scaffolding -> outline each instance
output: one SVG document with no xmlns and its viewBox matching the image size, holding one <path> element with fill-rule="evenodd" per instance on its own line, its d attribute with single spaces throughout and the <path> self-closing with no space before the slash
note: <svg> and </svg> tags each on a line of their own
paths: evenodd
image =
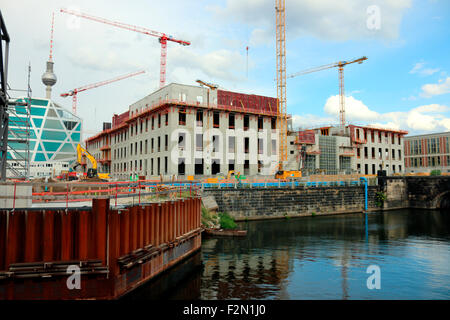
<svg viewBox="0 0 450 320">
<path fill-rule="evenodd" d="M 8 154 L 6 161 L 6 178 L 13 179 L 27 180 L 30 175 L 30 148 L 31 126 L 31 101 L 32 91 L 30 85 L 31 66 L 29 64 L 28 69 L 28 78 L 27 89 L 25 90 L 7 88 L 9 92 L 26 92 L 26 98 L 11 98 L 10 93 L 7 94 L 8 100 L 8 106 L 6 111 L 9 119 L 8 142 L 7 148 Z"/>
</svg>

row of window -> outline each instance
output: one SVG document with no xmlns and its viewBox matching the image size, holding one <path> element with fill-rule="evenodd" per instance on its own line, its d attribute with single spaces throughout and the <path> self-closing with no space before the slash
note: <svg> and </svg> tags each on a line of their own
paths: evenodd
<svg viewBox="0 0 450 320">
<path fill-rule="evenodd" d="M 378 156 L 378 159 L 383 159 L 383 155 L 382 148 L 378 148 L 378 152 L 376 154 L 376 148 L 372 147 L 371 149 L 371 153 L 370 157 L 375 160 Z M 364 147 L 364 157 L 365 159 L 369 159 L 369 149 L 368 147 Z M 389 150 L 390 149 L 386 148 L 384 154 L 384 159 L 388 160 L 389 158 Z M 396 150 L 392 148 L 391 153 L 392 156 L 391 159 L 394 160 L 396 159 Z M 402 158 L 402 153 L 400 149 L 397 150 L 398 156 L 397 160 L 401 160 Z M 357 158 L 361 158 L 361 148 L 357 148 Z"/>
<path fill-rule="evenodd" d="M 406 163 L 407 167 L 428 167 L 445 166 L 449 166 L 450 164 L 450 156 L 448 155 L 444 156 L 424 157 L 410 158 L 408 162 Z"/>
<path fill-rule="evenodd" d="M 374 164 L 371 165 L 371 172 L 369 172 L 369 164 L 365 164 L 364 166 L 364 170 L 362 173 L 361 168 L 361 164 L 357 164 L 357 170 L 359 173 L 366 174 L 377 174 L 376 169 L 376 165 Z M 397 170 L 398 168 L 398 172 L 401 173 L 402 171 L 402 167 L 401 165 L 395 166 L 397 165 L 392 165 L 392 173 L 397 173 L 396 169 Z M 387 174 L 391 174 L 391 172 L 389 172 L 389 164 L 386 164 L 384 170 L 388 171 L 387 172 Z M 378 170 L 383 170 L 383 166 L 381 164 L 378 166 Z"/>
<path fill-rule="evenodd" d="M 440 150 L 440 139 L 441 138 L 437 137 L 435 138 L 412 140 L 409 141 L 409 150 L 408 150 L 410 155 L 418 155 L 425 154 L 424 150 L 426 150 L 426 154 L 431 154 L 444 153 L 444 150 Z M 448 153 L 449 147 L 449 137 L 444 137 L 444 143 L 445 149 Z M 425 144 L 423 149 L 422 143 L 426 143 Z"/>
<path fill-rule="evenodd" d="M 385 132 L 383 136 L 382 131 L 373 131 L 366 129 L 362 129 L 356 128 L 356 139 L 360 141 L 360 130 L 363 130 L 364 140 L 368 141 L 368 135 L 370 135 L 372 144 L 373 143 L 383 143 L 382 139 L 383 137 L 384 136 L 384 143 L 388 144 L 389 142 L 389 136 L 390 138 L 391 144 L 395 144 L 395 137 L 397 137 L 397 141 L 398 145 L 401 145 L 401 135 L 396 135 L 392 133 Z M 376 140 L 375 142 L 376 138 L 377 136 L 377 142 Z"/>
</svg>

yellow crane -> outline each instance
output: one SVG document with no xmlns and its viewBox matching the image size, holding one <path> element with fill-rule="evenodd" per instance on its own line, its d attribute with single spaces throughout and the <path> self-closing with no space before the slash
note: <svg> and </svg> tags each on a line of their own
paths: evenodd
<svg viewBox="0 0 450 320">
<path fill-rule="evenodd" d="M 340 123 L 341 127 L 345 127 L 345 104 L 344 81 L 344 75 L 343 70 L 346 65 L 356 63 L 360 64 L 364 61 L 368 59 L 365 55 L 362 57 L 357 59 L 353 59 L 349 61 L 339 61 L 334 63 L 321 66 L 304 70 L 287 76 L 287 78 L 293 78 L 298 76 L 315 72 L 336 67 L 338 68 L 339 72 L 339 84 L 340 106 L 339 111 L 340 119 Z"/>
<path fill-rule="evenodd" d="M 97 169 L 97 161 L 94 156 L 91 155 L 86 149 L 81 146 L 81 144 L 77 144 L 77 162 L 75 166 L 72 168 L 74 169 L 82 163 L 82 157 L 84 156 L 91 162 L 92 168 L 89 168 L 87 172 L 87 176 L 88 178 L 92 178 L 97 177 L 103 180 L 109 180 L 110 178 L 109 173 L 99 173 Z"/>
<path fill-rule="evenodd" d="M 283 162 L 287 160 L 287 122 L 286 99 L 286 37 L 285 0 L 276 0 L 276 4 L 275 8 L 276 12 L 276 49 L 277 71 L 277 100 L 278 104 L 277 111 L 277 119 L 280 136 L 279 151 L 279 161 L 278 170 L 283 170 Z"/>
</svg>

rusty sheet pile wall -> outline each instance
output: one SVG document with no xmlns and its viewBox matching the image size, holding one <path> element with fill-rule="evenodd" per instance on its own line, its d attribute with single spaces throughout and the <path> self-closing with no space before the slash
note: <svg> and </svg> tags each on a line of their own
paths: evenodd
<svg viewBox="0 0 450 320">
<path fill-rule="evenodd" d="M 199 197 L 164 202 L 143 204 L 126 207 L 110 208 L 109 199 L 94 199 L 92 209 L 30 210 L 0 211 L 0 299 L 29 299 L 114 298 L 120 296 L 169 267 L 200 248 L 201 202 Z M 66 283 L 68 277 L 67 268 L 72 265 L 80 266 L 81 275 L 81 290 L 69 290 Z"/>
</svg>

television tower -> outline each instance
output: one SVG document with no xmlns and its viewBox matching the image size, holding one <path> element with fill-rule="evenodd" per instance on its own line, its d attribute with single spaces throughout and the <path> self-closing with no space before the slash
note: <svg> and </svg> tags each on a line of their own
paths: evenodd
<svg viewBox="0 0 450 320">
<path fill-rule="evenodd" d="M 49 59 L 46 63 L 46 70 L 44 74 L 42 76 L 42 81 L 46 87 L 46 97 L 47 99 L 51 99 L 51 95 L 52 87 L 57 81 L 56 75 L 55 75 L 53 71 L 53 67 L 54 63 L 52 58 L 53 44 L 54 21 L 54 13 L 52 13 L 51 37 L 50 40 L 50 50 Z"/>
</svg>

